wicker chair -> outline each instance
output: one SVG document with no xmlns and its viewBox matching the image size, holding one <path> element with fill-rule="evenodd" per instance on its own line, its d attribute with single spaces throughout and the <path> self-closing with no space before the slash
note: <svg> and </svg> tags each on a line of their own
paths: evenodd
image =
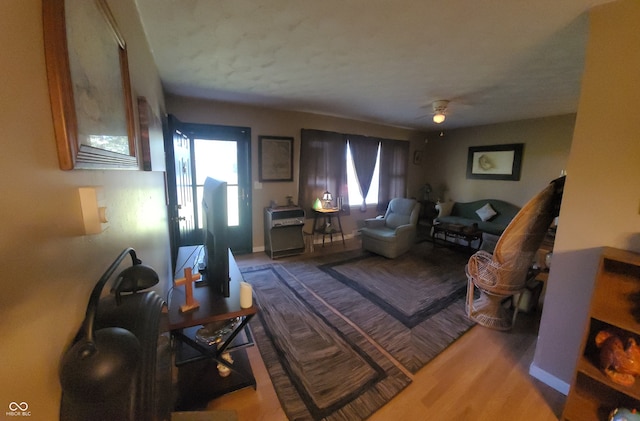
<svg viewBox="0 0 640 421">
<path fill-rule="evenodd" d="M 466 311 L 469 318 L 486 327 L 501 330 L 511 330 L 516 318 L 520 299 L 526 286 L 527 276 L 540 246 L 553 219 L 557 215 L 564 185 L 564 177 L 554 181 L 532 199 L 519 211 L 498 240 L 493 254 L 481 250 L 472 255 L 465 268 L 468 284 Z M 512 310 L 505 307 L 502 302 L 515 295 L 519 295 L 518 302 Z M 479 298 L 474 297 L 476 287 L 479 291 Z"/>
</svg>

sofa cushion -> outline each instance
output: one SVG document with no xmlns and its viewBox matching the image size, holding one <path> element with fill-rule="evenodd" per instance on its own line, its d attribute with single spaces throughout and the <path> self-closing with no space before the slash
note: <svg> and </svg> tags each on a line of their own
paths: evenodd
<svg viewBox="0 0 640 421">
<path fill-rule="evenodd" d="M 394 229 L 402 225 L 410 224 L 411 214 L 416 203 L 415 200 L 402 198 L 392 200 L 389 204 L 389 208 L 386 213 L 385 218 L 385 222 L 386 226 Z"/>
<path fill-rule="evenodd" d="M 439 216 L 449 216 L 451 213 L 454 203 L 453 201 L 449 201 L 445 202 L 437 202 L 436 206 L 435 207 L 439 212 Z"/>
<path fill-rule="evenodd" d="M 482 221 L 487 221 L 497 214 L 497 212 L 493 209 L 489 203 L 486 203 L 486 204 L 477 210 L 476 209 L 476 214 L 479 216 Z"/>
<path fill-rule="evenodd" d="M 384 227 L 382 228 L 378 228 L 374 229 L 364 228 L 362 230 L 366 236 L 379 240 L 379 241 L 391 243 L 396 241 L 395 231 L 396 230 Z"/>
<path fill-rule="evenodd" d="M 405 225 L 409 223 L 409 215 L 395 213 L 391 213 L 387 215 L 386 220 L 386 225 L 391 228 L 397 228 L 398 226 Z"/>
<path fill-rule="evenodd" d="M 394 198 L 389 203 L 389 210 L 394 213 L 397 213 L 406 215 L 410 215 L 414 207 L 416 202 L 414 199 L 400 198 Z"/>
</svg>

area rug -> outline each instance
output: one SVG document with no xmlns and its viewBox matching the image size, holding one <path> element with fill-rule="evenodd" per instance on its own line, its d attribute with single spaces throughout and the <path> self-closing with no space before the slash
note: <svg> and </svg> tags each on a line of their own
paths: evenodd
<svg viewBox="0 0 640 421">
<path fill-rule="evenodd" d="M 364 420 L 391 399 L 410 383 L 410 379 L 368 339 L 318 299 L 280 264 L 243 269 L 243 278 L 254 287 L 258 314 L 251 323 L 253 334 L 284 411 L 291 420 Z"/>
<path fill-rule="evenodd" d="M 365 419 L 405 387 L 410 381 L 396 366 L 401 364 L 413 374 L 473 326 L 464 313 L 466 282 L 464 266 L 469 256 L 446 248 L 435 247 L 430 243 L 420 243 L 409 253 L 393 260 L 358 250 L 299 261 L 270 264 L 242 269 L 245 280 L 253 285 L 259 312 L 251 324 L 260 351 L 284 410 L 290 420 L 315 419 L 357 420 Z"/>
<path fill-rule="evenodd" d="M 464 306 L 467 282 L 464 268 L 469 255 L 444 247 L 435 247 L 430 243 L 420 243 L 409 252 L 393 260 L 359 250 L 305 261 L 286 263 L 285 267 L 293 276 L 362 330 L 412 373 L 416 372 L 475 324 L 466 317 Z"/>
</svg>

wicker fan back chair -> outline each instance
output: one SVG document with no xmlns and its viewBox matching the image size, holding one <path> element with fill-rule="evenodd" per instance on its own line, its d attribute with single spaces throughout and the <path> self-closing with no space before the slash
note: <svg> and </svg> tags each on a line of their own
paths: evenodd
<svg viewBox="0 0 640 421">
<path fill-rule="evenodd" d="M 564 183 L 564 178 L 555 180 L 528 202 L 518 213 L 506 228 L 497 243 L 493 254 L 482 249 L 471 256 L 465 269 L 468 280 L 468 285 L 466 311 L 469 318 L 484 326 L 500 330 L 510 330 L 515 322 L 520 300 L 511 311 L 502 305 L 506 298 L 519 294 L 520 299 L 526 286 L 527 276 L 540 246 L 555 216 L 557 216 Z M 473 298 L 476 287 L 480 293 L 479 298 Z"/>
</svg>

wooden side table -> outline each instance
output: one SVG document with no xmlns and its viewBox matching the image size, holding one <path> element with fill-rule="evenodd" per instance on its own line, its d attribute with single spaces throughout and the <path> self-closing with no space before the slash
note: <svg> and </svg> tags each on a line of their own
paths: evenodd
<svg viewBox="0 0 640 421">
<path fill-rule="evenodd" d="M 333 240 L 333 234 L 341 234 L 343 245 L 345 244 L 344 236 L 340 219 L 340 210 L 337 208 L 328 208 L 326 209 L 313 209 L 314 213 L 313 234 L 317 233 L 322 234 L 323 246 L 325 242 L 325 236 L 329 235 L 331 243 Z M 337 216 L 338 228 L 336 228 L 332 223 L 332 217 Z M 319 219 L 322 224 L 318 226 Z"/>
</svg>

